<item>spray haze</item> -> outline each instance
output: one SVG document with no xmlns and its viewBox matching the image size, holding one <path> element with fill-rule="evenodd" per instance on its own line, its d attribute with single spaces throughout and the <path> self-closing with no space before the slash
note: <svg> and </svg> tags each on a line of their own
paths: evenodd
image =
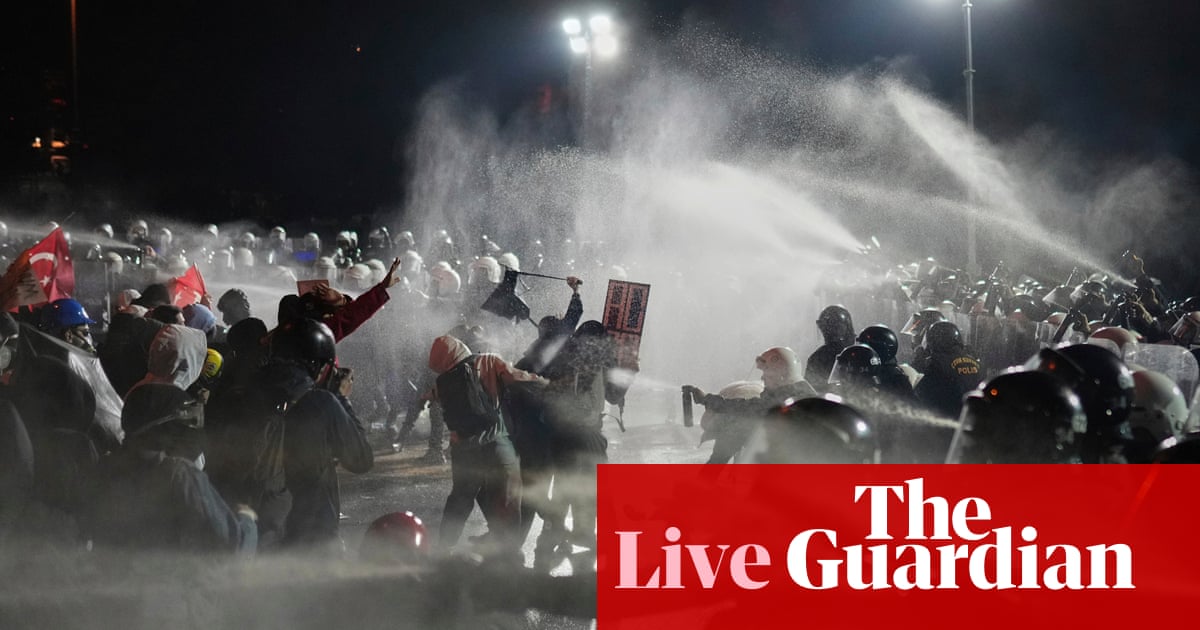
<svg viewBox="0 0 1200 630">
<path fill-rule="evenodd" d="M 1066 188 L 1044 167 L 1053 147 L 1035 163 L 1024 161 L 1029 144 L 995 145 L 969 133 L 959 116 L 909 85 L 898 74 L 912 75 L 911 64 L 886 64 L 878 71 L 824 72 L 757 51 L 702 27 L 688 27 L 666 42 L 642 43 L 622 61 L 623 69 L 594 75 L 580 147 L 546 148 L 527 133 L 530 122 L 501 126 L 494 115 L 469 103 L 454 81 L 438 87 L 425 99 L 411 150 L 411 179 L 406 218 L 427 230 L 453 225 L 469 233 L 492 233 L 515 248 L 534 239 L 602 243 L 602 261 L 575 260 L 581 275 L 602 275 L 610 263 L 628 268 L 630 279 L 654 284 L 642 368 L 666 380 L 701 379 L 710 384 L 742 376 L 750 358 L 767 346 L 790 345 L 803 353 L 817 342 L 812 319 L 821 306 L 813 292 L 820 278 L 874 234 L 899 262 L 934 255 L 956 266 L 964 263 L 967 216 L 974 215 L 981 225 L 982 264 L 1001 258 L 1017 268 L 1036 268 L 1054 281 L 1075 265 L 1102 270 L 1125 243 L 1111 237 L 1113 214 L 1128 222 L 1149 206 L 1157 217 L 1191 200 L 1189 182 L 1169 163 L 1159 162 L 1112 171 L 1075 167 Z M 1080 231 L 1062 216 L 1087 216 L 1103 228 Z M 604 299 L 601 293 L 590 293 L 590 305 Z"/>
</svg>

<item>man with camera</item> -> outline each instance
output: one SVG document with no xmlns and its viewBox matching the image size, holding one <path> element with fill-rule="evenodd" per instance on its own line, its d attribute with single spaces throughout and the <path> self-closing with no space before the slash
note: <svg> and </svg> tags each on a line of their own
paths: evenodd
<svg viewBox="0 0 1200 630">
<path fill-rule="evenodd" d="M 362 425 L 355 415 L 347 398 L 353 388 L 353 377 L 349 370 L 337 367 L 334 336 L 326 325 L 310 319 L 302 318 L 279 327 L 271 337 L 271 361 L 263 370 L 263 387 L 279 392 L 280 410 L 286 430 L 283 434 L 282 464 L 292 504 L 287 516 L 283 542 L 285 546 L 317 548 L 328 545 L 336 553 L 342 544 L 338 534 L 340 502 L 336 469 L 338 465 L 353 473 L 366 473 L 373 465 L 373 454 Z"/>
</svg>

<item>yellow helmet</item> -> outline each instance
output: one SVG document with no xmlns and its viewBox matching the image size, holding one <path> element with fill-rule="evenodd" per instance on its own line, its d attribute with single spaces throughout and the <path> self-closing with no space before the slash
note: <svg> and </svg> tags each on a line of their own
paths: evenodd
<svg viewBox="0 0 1200 630">
<path fill-rule="evenodd" d="M 223 366 L 223 356 L 214 349 L 208 348 L 202 371 L 202 375 L 205 379 L 210 380 L 217 378 L 220 374 Z"/>
</svg>

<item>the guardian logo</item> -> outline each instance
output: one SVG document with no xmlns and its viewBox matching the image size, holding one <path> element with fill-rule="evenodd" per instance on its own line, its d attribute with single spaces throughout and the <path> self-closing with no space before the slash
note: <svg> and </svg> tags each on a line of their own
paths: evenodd
<svg viewBox="0 0 1200 630">
<path fill-rule="evenodd" d="M 985 590 L 1024 589 L 1067 590 L 1100 589 L 1133 589 L 1131 548 L 1125 544 L 1095 544 L 1081 548 L 1066 544 L 1039 545 L 1035 526 L 987 527 L 992 518 L 990 505 L 982 498 L 968 497 L 951 506 L 945 497 L 924 495 L 924 479 L 916 478 L 900 484 L 855 486 L 854 503 L 867 502 L 870 510 L 869 534 L 864 539 L 880 544 L 838 546 L 838 532 L 831 529 L 809 529 L 794 536 L 786 549 L 786 570 L 792 582 L 803 589 L 824 590 L 848 587 L 855 590 L 932 590 L 970 588 Z M 639 575 L 640 531 L 619 531 L 618 589 L 684 589 L 684 570 L 693 572 L 702 589 L 711 589 L 720 580 L 728 580 L 741 589 L 754 590 L 768 586 L 772 555 L 764 545 L 679 544 L 683 533 L 676 527 L 667 527 L 663 536 L 669 544 L 661 546 L 662 562 L 647 575 Z M 907 508 L 907 529 L 900 541 L 889 529 L 889 508 L 897 504 Z"/>
</svg>

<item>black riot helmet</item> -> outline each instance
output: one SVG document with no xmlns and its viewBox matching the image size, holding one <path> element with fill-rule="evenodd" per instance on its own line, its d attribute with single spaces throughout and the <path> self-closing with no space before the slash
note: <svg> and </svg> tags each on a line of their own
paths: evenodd
<svg viewBox="0 0 1200 630">
<path fill-rule="evenodd" d="M 1083 453 L 1085 463 L 1097 463 L 1105 460 L 1105 456 L 1119 450 L 1133 438 L 1128 421 L 1135 394 L 1133 374 L 1120 358 L 1101 346 L 1089 344 L 1076 344 L 1042 350 L 1027 362 L 1026 368 L 1055 374 L 1079 396 L 1088 420 L 1088 430 Z"/>
<path fill-rule="evenodd" d="M 902 334 L 911 335 L 914 347 L 919 346 L 923 343 L 924 335 L 932 324 L 936 322 L 946 320 L 945 315 L 939 310 L 935 308 L 928 308 L 912 315 L 901 329 Z"/>
<path fill-rule="evenodd" d="M 322 369 L 336 360 L 335 339 L 330 329 L 323 323 L 307 318 L 300 318 L 283 324 L 271 334 L 270 353 L 272 359 L 290 361 L 303 365 L 312 377 L 317 377 Z"/>
<path fill-rule="evenodd" d="M 1172 437 L 1165 440 L 1161 443 L 1152 462 L 1163 464 L 1200 464 L 1200 434 L 1193 433 L 1178 438 Z"/>
<path fill-rule="evenodd" d="M 1019 463 L 1023 464 L 1080 463 L 1082 442 L 1087 428 L 1087 418 L 1078 396 L 1061 380 L 1049 373 L 1033 371 L 1014 371 L 997 375 L 966 396 L 959 423 L 947 457 L 947 463 Z"/>
<path fill-rule="evenodd" d="M 859 344 L 864 344 L 869 346 L 875 351 L 883 365 L 894 364 L 899 346 L 898 338 L 894 331 L 882 324 L 865 327 L 859 334 L 856 340 Z"/>
<path fill-rule="evenodd" d="M 957 325 L 948 321 L 937 321 L 930 326 L 923 341 L 924 348 L 933 353 L 954 352 L 963 346 L 961 333 Z"/>
<path fill-rule="evenodd" d="M 1200 296 L 1191 296 L 1184 300 L 1176 310 L 1185 313 L 1200 310 Z"/>
<path fill-rule="evenodd" d="M 832 396 L 807 398 L 789 402 L 775 410 L 756 427 L 736 461 L 740 463 L 809 463 L 846 464 L 879 463 L 881 451 L 877 435 L 870 421 L 854 408 L 842 403 Z"/>
<path fill-rule="evenodd" d="M 1044 320 L 1050 313 L 1050 307 L 1045 304 L 1042 300 L 1036 298 L 1032 295 L 1026 294 L 1018 294 L 1005 301 L 1004 308 L 1006 315 L 1010 315 L 1019 310 L 1030 322 L 1039 322 Z"/>
<path fill-rule="evenodd" d="M 820 314 L 816 322 L 819 329 L 826 343 L 837 343 L 850 344 L 854 338 L 854 328 L 849 310 L 840 305 L 832 305 L 826 307 Z"/>
<path fill-rule="evenodd" d="M 857 388 L 872 387 L 878 384 L 878 376 L 881 363 L 878 355 L 870 346 L 863 344 L 853 344 L 843 349 L 836 359 L 828 381 L 831 386 L 840 386 L 844 388 Z"/>
</svg>

